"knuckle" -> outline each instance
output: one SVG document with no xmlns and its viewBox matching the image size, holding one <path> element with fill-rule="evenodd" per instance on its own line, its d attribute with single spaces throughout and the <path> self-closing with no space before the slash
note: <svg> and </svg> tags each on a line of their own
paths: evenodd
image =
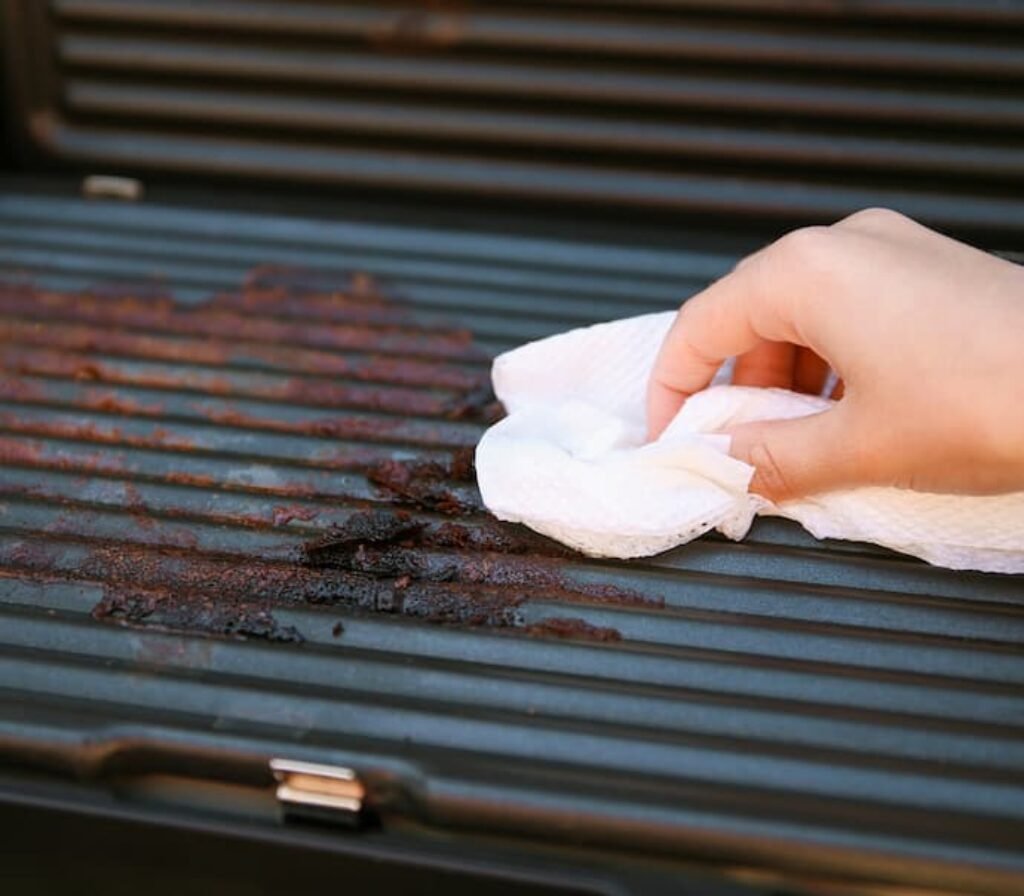
<svg viewBox="0 0 1024 896">
<path fill-rule="evenodd" d="M 883 207 L 871 207 L 857 211 L 845 218 L 839 223 L 870 227 L 874 229 L 889 229 L 905 225 L 910 219 L 895 210 Z"/>
<path fill-rule="evenodd" d="M 829 228 L 814 226 L 795 230 L 779 239 L 764 256 L 763 263 L 757 272 L 757 282 L 762 284 L 763 293 L 771 299 L 762 303 L 777 315 L 789 320 L 802 318 L 806 304 L 830 293 L 829 288 L 841 266 L 841 238 Z"/>
<path fill-rule="evenodd" d="M 835 239 L 828 227 L 813 226 L 798 229 L 786 234 L 775 243 L 773 255 L 779 262 L 805 267 L 810 265 L 817 266 L 826 255 L 831 252 Z"/>
</svg>

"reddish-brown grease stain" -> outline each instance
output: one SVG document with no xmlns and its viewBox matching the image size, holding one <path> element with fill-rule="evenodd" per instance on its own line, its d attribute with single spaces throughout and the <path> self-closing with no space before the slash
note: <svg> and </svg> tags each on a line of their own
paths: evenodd
<svg viewBox="0 0 1024 896">
<path fill-rule="evenodd" d="M 569 639 L 587 640 L 601 642 L 617 642 L 622 640 L 622 635 L 617 629 L 606 627 L 595 626 L 581 619 L 570 617 L 547 617 L 536 623 L 526 626 L 526 632 L 531 635 Z"/>
<path fill-rule="evenodd" d="M 6 560 L 44 575 L 59 563 L 60 575 L 104 582 L 105 596 L 94 612 L 98 619 L 291 642 L 302 636 L 272 618 L 274 605 L 324 604 L 356 611 L 399 615 L 437 623 L 524 629 L 532 635 L 614 642 L 620 633 L 575 619 L 550 618 L 525 626 L 521 605 L 538 594 L 567 603 L 657 607 L 662 603 L 614 586 L 580 584 L 563 573 L 569 551 L 525 530 L 486 517 L 474 487 L 473 445 L 461 443 L 476 436 L 470 427 L 452 427 L 446 420 L 489 423 L 504 413 L 491 394 L 485 356 L 473 346 L 468 331 L 439 324 L 421 327 L 409 309 L 390 301 L 372 278 L 357 275 L 339 289 L 290 269 L 267 267 L 253 273 L 241 291 L 185 307 L 166 297 L 108 294 L 102 297 L 0 287 L 0 313 L 33 319 L 0 322 L 0 365 L 16 373 L 140 387 L 284 401 L 296 405 L 371 410 L 395 415 L 301 420 L 261 417 L 232 407 L 195 407 L 214 424 L 343 440 L 409 443 L 456 450 L 397 461 L 385 448 L 340 444 L 313 451 L 307 461 L 326 468 L 363 470 L 377 490 L 378 501 L 442 514 L 450 519 L 415 518 L 394 508 L 354 514 L 309 543 L 294 559 L 219 556 L 197 552 L 197 537 L 182 524 L 150 514 L 134 484 L 124 490 L 125 509 L 132 515 L 134 544 L 90 543 L 86 513 L 54 521 L 64 538 L 76 537 L 66 552 L 7 551 Z M 17 414 L 2 414 L 0 424 L 14 432 L 128 447 L 191 451 L 195 443 L 159 426 L 142 435 L 89 422 L 19 420 Z M 104 474 L 135 475 L 114 456 L 64 456 L 51 445 L 0 435 L 0 462 Z M 234 484 L 191 472 L 185 455 L 179 469 L 152 475 L 155 479 L 190 487 L 236 489 L 299 498 L 314 496 L 315 488 L 300 481 L 267 488 Z M 204 514 L 208 521 L 263 529 L 316 519 L 319 509 L 283 503 L 249 515 Z M 86 409 L 128 416 L 160 416 L 164 408 L 105 391 L 87 389 L 75 402 Z M 119 366 L 116 357 L 182 364 L 181 374 Z M 46 394 L 12 378 L 0 396 L 28 402 Z M 472 515 L 473 526 L 454 519 Z"/>
<path fill-rule="evenodd" d="M 11 464 L 24 464 L 35 465 L 42 459 L 43 449 L 38 443 L 30 442 L 5 436 L 0 436 L 0 463 Z"/>
<path fill-rule="evenodd" d="M 128 509 L 134 511 L 146 511 L 146 506 L 137 486 L 131 482 L 124 485 L 124 492 L 125 504 Z"/>
<path fill-rule="evenodd" d="M 19 439 L 7 436 L 0 436 L 0 464 L 22 465 L 61 470 L 88 473 L 111 473 L 120 472 L 122 468 L 117 462 L 99 453 L 84 455 L 66 456 L 38 442 Z"/>
<path fill-rule="evenodd" d="M 486 370 L 469 369 L 448 363 L 401 358 L 378 357 L 371 355 L 343 355 L 308 348 L 243 342 L 226 338 L 211 337 L 196 339 L 159 337 L 111 328 L 101 329 L 65 322 L 59 327 L 47 327 L 45 332 L 36 327 L 17 321 L 0 324 L 0 338 L 88 355 L 100 354 L 161 361 L 223 367 L 230 361 L 243 366 L 265 366 L 273 369 L 309 375 L 344 377 L 356 380 L 451 389 L 472 389 L 486 382 Z M 102 367 L 93 365 L 99 375 L 91 378 L 102 379 Z"/>
<path fill-rule="evenodd" d="M 0 377 L 0 400 L 19 401 L 30 401 L 42 399 L 45 394 L 43 389 L 39 384 L 26 381 L 17 377 Z"/>
<path fill-rule="evenodd" d="M 29 348 L 5 344 L 0 347 L 0 363 L 4 368 L 21 374 L 59 376 L 83 380 L 100 380 L 106 378 L 104 369 L 86 356 L 70 354 L 37 347 Z M 0 328 L 5 330 L 8 325 L 3 323 Z"/>
<path fill-rule="evenodd" d="M 261 312 L 279 317 L 293 317 L 351 323 L 403 326 L 421 333 L 439 333 L 472 347 L 472 336 L 466 329 L 441 322 L 427 323 L 417 318 L 390 286 L 380 283 L 374 276 L 364 272 L 356 272 L 341 281 L 335 274 L 311 276 L 309 271 L 270 265 L 257 268 L 246 277 L 242 292 L 217 295 L 210 303 L 216 307 Z M 486 360 L 485 355 L 474 348 L 474 353 L 482 360 Z"/>
<path fill-rule="evenodd" d="M 221 375 L 213 375 L 193 369 L 184 369 L 176 376 L 138 369 L 123 371 L 116 364 L 98 363 L 85 354 L 66 351 L 56 351 L 40 347 L 0 346 L 0 366 L 24 374 L 68 378 L 83 381 L 94 381 L 114 385 L 123 385 L 164 390 L 196 389 L 217 395 L 234 392 L 231 379 Z"/>
<path fill-rule="evenodd" d="M 339 322 L 329 319 L 302 317 L 259 316 L 237 312 L 221 299 L 186 308 L 168 299 L 124 297 L 95 298 L 86 294 L 68 294 L 39 291 L 34 296 L 0 291 L 0 312 L 52 320 L 58 316 L 85 323 L 145 330 L 157 330 L 178 335 L 351 351 L 458 360 L 480 360 L 480 353 L 470 349 L 471 335 L 461 328 L 429 332 L 400 321 L 381 324 Z"/>
<path fill-rule="evenodd" d="M 145 404 L 108 391 L 87 390 L 83 395 L 80 401 L 82 407 L 107 413 L 114 413 L 132 416 L 160 416 L 164 410 L 161 404 Z"/>
<path fill-rule="evenodd" d="M 207 475 L 194 474 L 186 471 L 172 471 L 167 473 L 162 477 L 164 481 L 175 484 L 185 485 L 200 488 L 210 488 L 221 485 L 214 477 Z"/>
<path fill-rule="evenodd" d="M 15 566 L 45 572 L 59 568 L 63 547 L 58 543 L 37 538 L 33 538 L 4 547 L 2 560 Z"/>
<path fill-rule="evenodd" d="M 102 365 L 87 363 L 85 364 L 76 365 L 73 371 L 73 378 L 80 380 L 100 380 L 104 378 L 104 373 Z"/>
<path fill-rule="evenodd" d="M 195 390 L 211 395 L 261 399 L 330 408 L 354 409 L 453 419 L 480 419 L 464 412 L 465 403 L 459 392 L 434 393 L 408 387 L 338 382 L 308 377 L 273 374 L 254 381 L 243 372 L 232 378 L 187 368 L 174 375 L 142 370 L 121 371 L 116 365 L 95 363 L 86 354 L 0 345 L 0 366 L 21 375 L 56 377 L 168 391 Z M 138 402 L 107 392 L 87 392 L 81 400 L 82 406 L 113 412 L 158 415 L 163 411 L 161 405 Z M 0 381 L 0 398 L 29 401 L 43 398 L 46 390 L 38 384 L 9 377 Z"/>
<path fill-rule="evenodd" d="M 293 505 L 294 506 L 275 506 L 272 511 L 272 524 L 275 526 L 284 526 L 294 520 L 306 521 L 310 521 L 316 518 L 319 514 L 319 510 L 312 508 Z"/>
<path fill-rule="evenodd" d="M 195 442 L 189 438 L 172 433 L 164 427 L 154 427 L 148 436 L 126 433 L 118 427 L 105 428 L 91 422 L 85 423 L 75 423 L 46 420 L 21 420 L 15 414 L 3 413 L 0 417 L 0 425 L 17 432 L 48 437 L 121 445 L 143 448 L 163 448 L 184 451 L 195 450 Z"/>
<path fill-rule="evenodd" d="M 336 419 L 290 421 L 256 416 L 233 409 L 213 409 L 199 407 L 199 411 L 203 417 L 215 423 L 229 426 L 260 429 L 283 433 L 324 437 L 374 440 L 393 439 L 396 432 L 404 423 L 398 419 L 345 417 Z"/>
<path fill-rule="evenodd" d="M 360 470 L 368 468 L 380 462 L 388 457 L 389 452 L 387 448 L 382 446 L 358 445 L 351 444 L 332 445 L 328 443 L 328 447 L 314 453 L 308 458 L 318 466 L 334 470 Z"/>
<path fill-rule="evenodd" d="M 408 310 L 384 301 L 353 297 L 341 292 L 294 294 L 284 287 L 269 288 L 249 287 L 244 292 L 219 294 L 212 300 L 216 307 L 250 313 L 257 312 L 282 317 L 310 318 L 338 323 L 411 327 L 416 325 Z M 435 328 L 443 332 L 451 332 L 451 328 L 441 327 Z"/>
<path fill-rule="evenodd" d="M 266 391 L 266 397 L 286 400 L 296 403 L 329 407 L 348 407 L 431 416 L 441 415 L 451 400 L 418 390 L 354 385 L 293 377 L 278 388 Z"/>
<path fill-rule="evenodd" d="M 172 506 L 162 506 L 157 511 L 147 504 L 138 487 L 132 482 L 118 483 L 114 481 L 113 486 L 121 489 L 123 507 L 131 514 L 136 530 L 146 530 L 151 533 L 159 529 L 162 541 L 148 537 L 143 540 L 147 543 L 184 547 L 197 547 L 198 540 L 194 532 L 181 528 L 181 523 L 164 523 L 163 517 L 176 518 L 196 516 L 194 508 L 176 508 Z M 306 521 L 314 520 L 320 513 L 320 509 L 300 506 L 275 506 L 264 513 L 244 514 L 229 514 L 210 511 L 203 513 L 204 520 L 211 523 L 225 524 L 245 528 L 267 528 L 283 526 L 295 519 Z M 27 486 L 16 483 L 3 483 L 0 487 L 0 496 L 21 496 L 39 499 L 52 503 L 81 508 L 83 503 L 73 495 L 39 486 Z M 88 515 L 80 512 L 77 516 L 63 517 L 49 531 L 88 533 L 88 522 L 83 525 L 82 520 L 88 520 Z"/>
<path fill-rule="evenodd" d="M 452 452 L 448 463 L 447 474 L 453 481 L 476 484 L 475 454 L 476 445 L 459 447 Z"/>
</svg>

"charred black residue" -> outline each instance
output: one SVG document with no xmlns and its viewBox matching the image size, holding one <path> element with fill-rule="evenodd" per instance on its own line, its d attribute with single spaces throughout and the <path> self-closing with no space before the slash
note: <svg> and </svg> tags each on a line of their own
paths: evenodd
<svg viewBox="0 0 1024 896">
<path fill-rule="evenodd" d="M 246 639 L 253 638 L 282 643 L 301 643 L 304 639 L 294 627 L 283 625 L 276 620 L 269 608 L 247 604 L 236 599 L 224 599 L 220 597 L 200 598 L 184 601 L 176 599 L 173 595 L 123 589 L 108 589 L 107 594 L 93 609 L 92 616 L 98 620 L 108 620 L 130 625 L 160 626 L 173 630 L 179 630 Z"/>
<path fill-rule="evenodd" d="M 436 526 L 418 523 L 409 513 L 399 510 L 360 513 L 303 546 L 301 561 L 306 570 L 345 571 L 369 588 L 372 582 L 377 588 L 370 610 L 416 617 L 433 623 L 525 628 L 521 606 L 538 593 L 573 603 L 605 603 L 634 606 L 661 606 L 658 602 L 609 586 L 583 587 L 564 578 L 556 569 L 557 556 L 526 558 L 531 540 L 520 543 L 512 533 L 504 537 L 448 521 Z M 622 639 L 618 630 L 591 626 L 581 620 L 554 618 L 533 624 L 525 629 L 532 635 L 610 642 Z"/>
<path fill-rule="evenodd" d="M 481 589 L 473 595 L 460 587 L 460 571 L 457 563 L 433 562 L 425 549 L 429 541 L 424 536 L 425 522 L 415 520 L 407 511 L 367 511 L 354 514 L 342 525 L 332 527 L 323 535 L 306 543 L 302 549 L 301 563 L 309 570 L 342 571 L 355 575 L 374 595 L 369 610 L 415 617 L 434 622 L 474 625 L 517 626 L 523 624 L 517 608 L 523 601 L 524 595 Z M 451 582 L 452 587 L 440 589 L 435 586 Z M 338 595 L 344 602 L 348 595 Z"/>
<path fill-rule="evenodd" d="M 325 534 L 303 545 L 303 557 L 308 566 L 329 566 L 341 559 L 346 559 L 367 545 L 384 545 L 410 539 L 420 533 L 425 526 L 423 522 L 414 520 L 408 512 L 368 511 L 353 514 L 344 524 L 330 527 Z"/>
<path fill-rule="evenodd" d="M 424 536 L 425 542 L 435 547 L 511 555 L 535 555 L 539 558 L 560 557 L 571 557 L 572 551 L 525 528 L 501 523 L 495 520 L 481 520 L 472 526 L 452 521 L 446 521 L 426 532 Z"/>
<path fill-rule="evenodd" d="M 367 477 L 396 503 L 453 516 L 461 515 L 482 509 L 479 501 L 473 502 L 466 496 L 457 493 L 450 487 L 455 474 L 465 475 L 464 461 L 459 461 L 457 470 L 455 462 L 446 464 L 431 460 L 415 460 L 409 461 L 387 460 L 369 467 Z"/>
<path fill-rule="evenodd" d="M 491 424 L 496 422 L 505 416 L 505 409 L 496 397 L 490 384 L 484 384 L 479 387 L 452 399 L 442 409 L 443 416 L 450 420 L 465 420 Z"/>
</svg>

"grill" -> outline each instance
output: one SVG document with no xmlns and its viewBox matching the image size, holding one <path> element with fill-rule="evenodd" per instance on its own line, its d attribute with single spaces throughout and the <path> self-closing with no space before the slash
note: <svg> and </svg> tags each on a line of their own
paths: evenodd
<svg viewBox="0 0 1024 896">
<path fill-rule="evenodd" d="M 100 776 L 138 759 L 167 742 L 337 762 L 389 778 L 374 794 L 379 810 L 450 828 L 465 825 L 519 835 L 565 829 L 566 839 L 655 854 L 763 862 L 794 874 L 907 876 L 939 886 L 1006 888 L 998 873 L 1019 870 L 1022 752 L 1021 578 L 945 572 L 858 544 L 821 544 L 782 521 L 762 521 L 742 545 L 707 538 L 658 558 L 625 564 L 587 561 L 484 516 L 471 484 L 450 479 L 452 459 L 479 437 L 487 348 L 589 319 L 644 308 L 682 277 L 700 281 L 729 258 L 401 227 L 140 205 L 132 206 L 9 193 L 0 202 L 0 227 L 50 246 L 45 257 L 13 243 L 2 249 L 9 279 L 33 277 L 0 293 L 6 376 L 0 420 L 3 683 L 9 696 L 32 697 L 3 722 L 5 754 Z M 334 563 L 311 565 L 301 546 L 332 531 L 405 512 L 423 531 L 351 536 L 364 547 Z M 296 264 L 332 256 L 339 266 L 361 251 L 366 264 L 355 278 L 264 268 L 207 303 L 199 295 L 240 280 L 243 265 L 260 255 Z M 180 293 L 179 302 L 109 288 L 69 294 L 99 276 L 159 275 L 149 288 Z M 481 344 L 443 323 L 462 291 L 472 295 Z M 599 258 L 621 278 L 603 279 L 604 305 L 582 300 L 600 271 Z M 409 303 L 377 300 L 380 290 L 409 291 Z M 499 302 L 514 282 L 519 310 Z M 440 475 L 417 472 L 427 460 L 445 467 Z M 326 289 L 332 277 L 350 297 Z"/>
<path fill-rule="evenodd" d="M 807 4 L 776 0 L 572 0 L 448 4 L 146 0 L 6 0 L 3 32 L 13 169 L 0 183 L 0 820 L 10 820 L 5 872 L 93 868 L 124 879 L 129 855 L 154 893 L 207 884 L 392 886 L 405 892 L 791 894 L 1024 893 L 1024 578 L 944 571 L 867 545 L 819 542 L 784 520 L 760 520 L 742 544 L 710 536 L 656 558 L 592 562 L 482 512 L 468 458 L 495 408 L 486 385 L 494 353 L 573 326 L 672 307 L 783 227 L 880 202 L 999 250 L 1020 252 L 1024 223 L 1020 170 L 1024 93 L 1020 5 L 999 0 L 886 0 Z M 327 765 L 366 800 L 344 831 L 276 796 L 270 760 Z M 80 176 L 130 172 L 146 179 L 141 203 L 81 199 Z"/>
</svg>

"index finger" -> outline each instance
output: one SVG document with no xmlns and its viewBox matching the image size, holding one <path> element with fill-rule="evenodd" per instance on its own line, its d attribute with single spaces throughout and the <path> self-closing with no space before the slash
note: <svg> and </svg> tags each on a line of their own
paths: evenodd
<svg viewBox="0 0 1024 896">
<path fill-rule="evenodd" d="M 708 386 L 721 364 L 730 357 L 743 354 L 764 341 L 802 343 L 775 289 L 767 289 L 763 270 L 765 249 L 744 261 L 734 270 L 682 305 L 659 351 L 648 386 L 647 403 L 648 438 L 654 439 L 664 430 L 688 397 Z"/>
</svg>

